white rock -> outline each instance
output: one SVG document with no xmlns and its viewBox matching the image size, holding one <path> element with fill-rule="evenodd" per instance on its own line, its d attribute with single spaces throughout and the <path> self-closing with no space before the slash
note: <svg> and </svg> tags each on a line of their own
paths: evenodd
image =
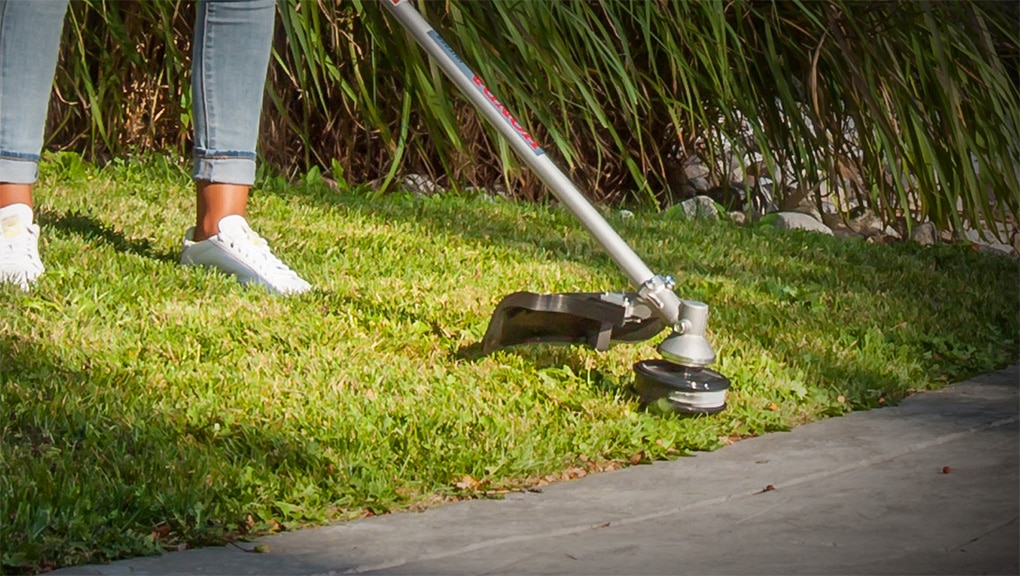
<svg viewBox="0 0 1020 576">
<path fill-rule="evenodd" d="M 634 218 L 634 214 L 632 211 L 624 209 L 620 209 L 618 213 L 621 218 L 624 219 L 632 219 Z"/>
<path fill-rule="evenodd" d="M 739 225 L 742 225 L 746 223 L 746 215 L 742 212 L 734 211 L 727 214 L 730 220 Z"/>
<path fill-rule="evenodd" d="M 776 214 L 778 218 L 775 222 L 775 226 L 780 229 L 787 230 L 791 230 L 798 229 L 818 232 L 829 235 L 833 235 L 833 231 L 826 225 L 809 215 L 797 212 L 780 212 Z"/>
</svg>

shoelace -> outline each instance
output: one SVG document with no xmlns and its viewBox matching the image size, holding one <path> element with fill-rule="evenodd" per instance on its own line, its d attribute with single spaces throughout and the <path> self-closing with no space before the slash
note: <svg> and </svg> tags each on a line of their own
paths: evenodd
<svg viewBox="0 0 1020 576">
<path fill-rule="evenodd" d="M 38 268 L 38 259 L 34 252 L 36 234 L 32 227 L 23 226 L 21 232 L 11 236 L 4 234 L 0 235 L 0 267 L 25 267 Z"/>
<path fill-rule="evenodd" d="M 231 248 L 237 250 L 247 262 L 258 267 L 260 273 L 287 276 L 288 278 L 299 279 L 298 275 L 272 253 L 265 240 L 247 226 L 241 229 L 243 238 L 221 235 L 221 240 L 225 241 Z"/>
</svg>

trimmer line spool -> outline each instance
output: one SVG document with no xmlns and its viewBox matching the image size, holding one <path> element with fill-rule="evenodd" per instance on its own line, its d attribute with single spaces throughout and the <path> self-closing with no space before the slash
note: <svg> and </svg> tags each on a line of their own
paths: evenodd
<svg viewBox="0 0 1020 576">
<path fill-rule="evenodd" d="M 676 412 L 688 414 L 712 414 L 724 410 L 726 406 L 726 395 L 730 384 L 729 380 L 717 372 L 706 368 L 684 366 L 660 359 L 637 362 L 633 367 L 635 374 L 634 388 L 640 397 L 643 404 L 653 404 L 665 399 L 671 409 Z"/>
</svg>

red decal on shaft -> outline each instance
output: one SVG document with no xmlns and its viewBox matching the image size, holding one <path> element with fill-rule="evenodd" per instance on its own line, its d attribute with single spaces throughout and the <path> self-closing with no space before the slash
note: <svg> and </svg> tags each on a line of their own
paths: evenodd
<svg viewBox="0 0 1020 576">
<path fill-rule="evenodd" d="M 478 76 L 475 74 L 471 81 L 481 90 L 483 94 L 508 122 L 511 126 L 526 142 L 533 150 L 537 151 L 541 148 L 534 139 L 520 124 L 507 109 L 491 92 Z"/>
</svg>

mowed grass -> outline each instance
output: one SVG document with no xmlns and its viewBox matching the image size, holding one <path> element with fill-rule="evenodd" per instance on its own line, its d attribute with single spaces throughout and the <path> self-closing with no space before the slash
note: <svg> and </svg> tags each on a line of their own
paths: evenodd
<svg viewBox="0 0 1020 576">
<path fill-rule="evenodd" d="M 621 466 L 682 455 L 848 411 L 890 405 L 908 394 L 1017 361 L 1020 326 L 1018 261 L 954 246 L 883 245 L 720 222 L 689 222 L 638 208 L 627 220 L 608 209 L 608 219 L 655 271 L 677 278 L 677 294 L 709 303 L 718 370 L 732 379 L 728 410 L 709 417 L 675 417 L 641 409 L 630 389 L 634 361 L 657 357 L 653 342 L 620 345 L 603 354 L 578 346 L 517 348 L 482 357 L 479 343 L 498 300 L 512 291 L 556 292 L 626 290 L 626 280 L 583 229 L 561 208 L 452 193 L 429 197 L 334 189 L 313 173 L 296 184 L 266 176 L 252 194 L 249 219 L 281 256 L 317 288 L 299 297 L 276 297 L 218 274 L 177 265 L 180 239 L 193 217 L 193 196 L 185 168 L 164 160 L 119 161 L 99 170 L 63 154 L 44 164 L 37 199 L 46 274 L 32 292 L 0 288 L 0 535 L 3 571 L 24 572 L 219 542 L 270 531 L 436 504 L 446 499 L 482 496 Z"/>
</svg>

